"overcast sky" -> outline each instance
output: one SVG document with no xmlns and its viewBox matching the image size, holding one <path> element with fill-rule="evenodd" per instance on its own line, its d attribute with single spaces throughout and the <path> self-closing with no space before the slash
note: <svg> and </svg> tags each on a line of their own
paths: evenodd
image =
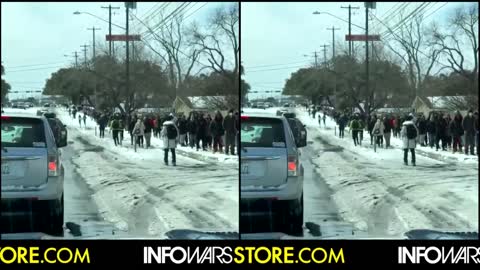
<svg viewBox="0 0 480 270">
<path fill-rule="evenodd" d="M 62 67 L 70 66 L 74 63 L 73 51 L 79 51 L 79 61 L 83 61 L 83 53 L 80 46 L 84 44 L 92 45 L 92 31 L 86 29 L 94 27 L 102 29 L 96 32 L 96 40 L 105 40 L 105 36 L 108 32 L 108 23 L 87 14 L 73 15 L 74 11 L 87 12 L 102 18 L 108 21 L 108 10 L 100 7 L 110 5 L 121 8 L 113 11 L 116 13 L 112 17 L 112 23 L 125 27 L 125 13 L 124 2 L 73 2 L 67 3 L 45 2 L 33 2 L 27 3 L 23 2 L 9 3 L 1 2 L 1 49 L 2 63 L 6 70 L 4 78 L 12 87 L 12 91 L 42 90 L 51 73 Z M 186 7 L 183 14 L 188 17 L 186 22 L 189 23 L 194 20 L 204 24 L 215 8 L 226 3 L 207 3 L 195 2 Z M 158 2 L 137 2 L 137 9 L 131 12 L 144 21 L 146 12 L 155 12 L 159 7 L 164 8 L 167 14 L 174 10 L 182 3 L 171 3 L 167 4 Z M 134 34 L 138 33 L 135 26 L 141 24 L 136 20 L 130 22 L 132 29 L 129 33 Z M 124 30 L 113 26 L 112 34 L 125 34 Z M 11 94 L 9 98 L 13 99 L 24 95 Z M 89 46 L 86 57 L 91 57 L 92 51 Z M 64 57 L 65 54 L 72 55 L 70 58 Z M 150 22 L 159 22 L 158 18 Z M 143 27 L 140 32 L 147 30 Z M 118 47 L 125 45 L 118 43 Z"/>
<path fill-rule="evenodd" d="M 350 5 L 359 9 L 352 9 L 352 23 L 365 28 L 365 10 L 363 2 L 310 3 L 293 3 L 279 2 L 277 3 L 241 3 L 241 57 L 245 70 L 245 79 L 251 86 L 253 91 L 281 91 L 290 74 L 300 68 L 310 66 L 314 61 L 313 52 L 317 50 L 319 64 L 324 60 L 323 52 L 320 46 L 324 44 L 328 45 L 326 54 L 329 60 L 332 56 L 332 31 L 326 28 L 341 28 L 335 31 L 336 42 L 343 41 L 347 49 L 348 47 L 344 37 L 348 32 L 348 9 L 340 8 Z M 404 7 L 407 15 L 422 3 L 377 2 L 376 9 L 370 11 L 376 17 L 391 27 L 400 20 L 397 16 L 399 8 Z M 462 3 L 433 2 L 424 8 L 427 25 L 433 18 L 443 24 L 447 17 L 451 15 L 453 9 Z M 369 21 L 369 34 L 379 34 L 387 29 L 375 19 Z M 364 34 L 365 31 L 352 25 L 352 34 Z M 326 14 L 313 15 L 313 11 L 328 12 L 334 16 Z M 250 94 L 249 98 L 264 97 L 264 94 Z M 306 53 L 310 57 L 305 57 Z M 338 55 L 338 46 L 336 50 Z"/>
</svg>

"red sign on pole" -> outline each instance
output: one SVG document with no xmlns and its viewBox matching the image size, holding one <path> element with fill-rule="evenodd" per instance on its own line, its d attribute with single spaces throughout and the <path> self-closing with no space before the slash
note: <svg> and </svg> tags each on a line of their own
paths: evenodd
<svg viewBox="0 0 480 270">
<path fill-rule="evenodd" d="M 367 36 L 365 35 L 346 35 L 345 38 L 346 41 L 365 41 L 367 40 Z M 378 35 L 368 35 L 368 41 L 380 41 L 380 36 Z"/>
<path fill-rule="evenodd" d="M 127 41 L 127 35 L 106 35 L 106 40 L 109 41 Z M 128 40 L 131 41 L 139 41 L 141 40 L 140 35 L 128 35 Z"/>
</svg>

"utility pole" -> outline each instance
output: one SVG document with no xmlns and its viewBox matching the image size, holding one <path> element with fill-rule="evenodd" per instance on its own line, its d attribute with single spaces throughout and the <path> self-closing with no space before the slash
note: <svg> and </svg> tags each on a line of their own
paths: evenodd
<svg viewBox="0 0 480 270">
<path fill-rule="evenodd" d="M 112 35 L 111 28 L 112 11 L 112 9 L 118 9 L 121 7 L 113 7 L 110 5 L 107 7 L 103 7 L 102 5 L 102 8 L 108 8 L 109 10 L 109 33 L 110 37 Z M 110 39 L 109 44 L 109 55 L 112 56 L 112 42 Z"/>
<path fill-rule="evenodd" d="M 95 28 L 94 26 L 91 28 L 87 28 L 87 30 L 92 30 L 93 34 L 93 58 L 92 58 L 94 61 L 95 57 L 95 30 L 102 30 L 99 28 Z"/>
<path fill-rule="evenodd" d="M 88 45 L 84 44 L 86 45 L 81 45 L 81 47 L 85 48 L 83 49 L 84 55 L 84 63 L 86 69 L 87 66 L 87 50 L 86 48 L 90 46 Z"/>
<path fill-rule="evenodd" d="M 327 30 L 332 30 L 332 49 L 333 53 L 332 56 L 333 54 L 332 60 L 336 59 L 335 58 L 335 33 L 334 35 L 335 31 L 336 30 L 340 30 L 340 28 L 335 28 L 333 25 L 332 28 L 327 28 Z"/>
<path fill-rule="evenodd" d="M 351 9 L 359 9 L 359 7 L 353 7 L 350 5 L 347 7 L 340 7 L 343 8 L 348 8 L 349 16 L 349 20 L 348 18 L 349 24 L 349 36 L 351 36 Z M 353 41 L 349 40 L 349 55 L 352 56 L 352 45 Z"/>
<path fill-rule="evenodd" d="M 129 12 L 130 6 L 127 1 L 125 6 L 126 12 L 126 84 L 127 102 L 125 105 L 129 104 L 129 108 L 132 105 L 129 103 L 133 101 L 130 98 L 130 81 L 129 74 L 130 76 L 129 57 Z"/>
<path fill-rule="evenodd" d="M 370 96 L 369 87 L 369 56 L 368 37 L 368 10 L 369 6 L 366 1 L 365 4 L 365 15 L 366 33 L 366 75 L 366 92 L 368 96 Z M 368 103 L 368 107 L 372 105 Z M 370 102 L 372 101 L 371 99 Z"/>
<path fill-rule="evenodd" d="M 319 47 L 323 47 L 324 59 L 324 65 L 326 66 L 327 61 L 326 54 L 326 47 L 330 46 L 328 45 L 324 45 L 326 44 L 322 45 Z"/>
<path fill-rule="evenodd" d="M 75 53 L 74 57 L 75 55 L 75 67 L 78 68 L 78 56 L 77 51 L 73 52 Z"/>
<path fill-rule="evenodd" d="M 315 60 L 315 68 L 318 68 L 317 56 L 317 52 L 315 50 L 314 54 Z"/>
</svg>

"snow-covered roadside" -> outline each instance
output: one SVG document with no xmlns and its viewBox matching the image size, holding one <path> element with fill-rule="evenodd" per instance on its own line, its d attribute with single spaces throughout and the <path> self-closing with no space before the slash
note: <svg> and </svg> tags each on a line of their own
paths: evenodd
<svg viewBox="0 0 480 270">
<path fill-rule="evenodd" d="M 308 140 L 314 142 L 309 144 L 319 156 L 311 161 L 318 166 L 316 170 L 326 181 L 334 193 L 333 197 L 343 218 L 348 221 L 354 223 L 357 228 L 373 234 L 397 235 L 411 229 L 427 228 L 461 230 L 478 230 L 478 170 L 477 165 L 467 161 L 440 161 L 417 154 L 417 167 L 403 166 L 403 152 L 399 149 L 378 149 L 376 153 L 370 148 L 365 146 L 370 144 L 368 136 L 364 136 L 364 147 L 354 146 L 350 134 L 346 131 L 345 138 L 341 139 L 334 135 L 334 122 L 327 117 L 327 128 L 323 125 L 319 128 L 318 120 L 314 120 L 303 111 L 297 109 L 297 117 L 308 127 Z"/>
<path fill-rule="evenodd" d="M 110 222 L 114 223 L 117 228 L 133 235 L 161 235 L 172 229 L 196 229 L 210 231 L 238 231 L 238 165 L 225 162 L 220 166 L 215 164 L 177 155 L 177 167 L 163 165 L 163 151 L 159 146 L 154 144 L 155 149 L 139 149 L 136 153 L 130 147 L 130 138 L 124 138 L 124 147 L 116 147 L 107 130 L 104 138 L 95 137 L 94 122 L 87 118 L 87 128 L 79 127 L 78 120 L 74 120 L 66 114 L 59 112 L 59 117 L 68 127 L 70 145 L 79 154 L 73 161 L 78 167 L 77 171 L 87 182 L 94 192 L 93 198 L 97 205 L 101 215 Z"/>
</svg>

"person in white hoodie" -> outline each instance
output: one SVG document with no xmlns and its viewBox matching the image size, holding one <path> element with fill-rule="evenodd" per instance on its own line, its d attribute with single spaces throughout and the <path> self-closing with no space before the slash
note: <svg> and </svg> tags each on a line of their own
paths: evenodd
<svg viewBox="0 0 480 270">
<path fill-rule="evenodd" d="M 404 164 L 408 166 L 408 150 L 410 150 L 412 155 L 411 159 L 413 167 L 414 166 L 416 166 L 415 155 L 416 142 L 419 132 L 413 121 L 413 117 L 412 116 L 408 116 L 404 122 L 403 121 L 401 132 L 400 132 L 403 143 L 404 157 Z"/>
<path fill-rule="evenodd" d="M 160 135 L 163 140 L 164 156 L 164 161 L 167 166 L 168 164 L 168 151 L 170 150 L 172 154 L 172 162 L 173 166 L 176 166 L 176 155 L 175 151 L 176 147 L 179 137 L 179 131 L 173 120 L 174 117 L 171 114 L 163 124 L 163 127 Z"/>
<path fill-rule="evenodd" d="M 139 147 L 143 147 L 143 139 L 145 128 L 144 124 L 141 119 L 142 118 L 139 118 L 133 129 L 132 134 L 136 136 L 137 140 L 136 143 L 137 143 L 141 146 Z"/>
</svg>

